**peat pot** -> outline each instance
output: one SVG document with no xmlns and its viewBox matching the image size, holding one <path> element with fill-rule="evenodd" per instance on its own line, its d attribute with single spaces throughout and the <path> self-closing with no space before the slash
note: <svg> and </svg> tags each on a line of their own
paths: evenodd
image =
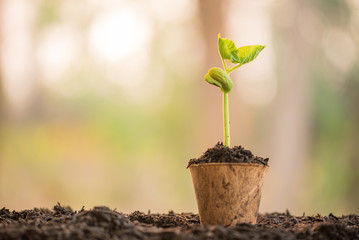
<svg viewBox="0 0 359 240">
<path fill-rule="evenodd" d="M 256 224 L 257 216 L 262 192 L 263 180 L 268 167 L 262 164 L 250 163 L 206 163 L 202 164 L 193 164 L 189 166 L 192 177 L 200 218 L 201 225 L 216 225 L 231 226 L 241 222 Z"/>
</svg>

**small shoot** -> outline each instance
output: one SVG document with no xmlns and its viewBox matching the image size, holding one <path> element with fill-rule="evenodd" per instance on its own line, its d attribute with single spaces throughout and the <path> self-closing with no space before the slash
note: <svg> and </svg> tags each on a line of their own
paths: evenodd
<svg viewBox="0 0 359 240">
<path fill-rule="evenodd" d="M 254 60 L 265 47 L 266 46 L 260 45 L 254 45 L 237 48 L 232 40 L 225 38 L 221 38 L 220 34 L 218 34 L 218 48 L 222 61 L 224 69 L 217 67 L 211 68 L 205 76 L 205 80 L 209 83 L 216 86 L 220 88 L 223 93 L 223 109 L 224 131 L 224 145 L 230 148 L 230 138 L 229 115 L 229 110 L 228 95 L 232 88 L 233 83 L 230 77 L 230 73 L 241 66 L 250 62 Z M 227 62 L 231 62 L 233 66 L 227 65 Z"/>
</svg>

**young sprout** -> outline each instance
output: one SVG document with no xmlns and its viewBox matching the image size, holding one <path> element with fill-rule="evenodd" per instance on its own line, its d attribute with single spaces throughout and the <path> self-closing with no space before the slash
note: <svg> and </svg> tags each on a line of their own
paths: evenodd
<svg viewBox="0 0 359 240">
<path fill-rule="evenodd" d="M 205 76 L 205 80 L 209 83 L 219 87 L 223 93 L 223 103 L 224 137 L 224 145 L 230 148 L 230 135 L 229 118 L 229 114 L 228 93 L 231 91 L 233 84 L 229 74 L 241 66 L 250 62 L 254 60 L 265 47 L 261 45 L 254 45 L 237 48 L 232 40 L 225 38 L 221 38 L 220 34 L 218 34 L 218 49 L 222 60 L 224 71 L 222 68 L 216 67 L 211 68 Z M 226 65 L 226 60 L 235 65 L 231 67 Z"/>
</svg>

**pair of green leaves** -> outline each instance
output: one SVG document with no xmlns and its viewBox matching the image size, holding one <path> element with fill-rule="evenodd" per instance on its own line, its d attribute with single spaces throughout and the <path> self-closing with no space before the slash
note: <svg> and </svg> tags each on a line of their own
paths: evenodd
<svg viewBox="0 0 359 240">
<path fill-rule="evenodd" d="M 223 62 L 224 70 L 217 67 L 211 68 L 205 76 L 205 80 L 209 83 L 219 87 L 223 93 L 228 93 L 231 91 L 233 83 L 229 75 L 231 72 L 241 66 L 254 60 L 265 47 L 261 45 L 254 45 L 237 48 L 232 40 L 228 39 L 221 38 L 220 34 L 218 34 L 218 46 L 219 52 Z M 230 63 L 238 64 L 232 68 L 227 68 L 225 61 L 227 59 Z"/>
<path fill-rule="evenodd" d="M 224 69 L 217 67 L 211 68 L 205 76 L 205 80 L 209 83 L 214 85 L 220 88 L 223 93 L 223 109 L 224 131 L 224 144 L 226 147 L 230 147 L 229 115 L 228 94 L 232 90 L 233 83 L 229 75 L 233 71 L 241 66 L 254 60 L 265 47 L 260 45 L 245 46 L 243 47 L 237 48 L 232 40 L 228 39 L 223 39 L 218 33 L 218 47 L 220 55 L 222 59 Z M 227 67 L 225 59 L 232 63 L 237 65 L 230 67 L 232 66 Z"/>
<path fill-rule="evenodd" d="M 242 65 L 250 62 L 254 60 L 265 47 L 266 46 L 258 45 L 245 46 L 243 47 L 237 48 L 232 40 L 225 38 L 221 38 L 220 34 L 218 34 L 218 46 L 219 52 L 223 60 L 225 60 L 226 59 L 232 63 Z"/>
</svg>

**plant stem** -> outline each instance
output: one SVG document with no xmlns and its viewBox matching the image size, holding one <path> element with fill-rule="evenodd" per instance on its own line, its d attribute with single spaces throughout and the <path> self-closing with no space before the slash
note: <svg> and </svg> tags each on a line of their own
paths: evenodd
<svg viewBox="0 0 359 240">
<path fill-rule="evenodd" d="M 226 65 L 225 61 L 222 57 L 222 61 L 224 69 L 228 74 L 228 69 Z"/>
<path fill-rule="evenodd" d="M 229 110 L 228 97 L 228 93 L 224 93 L 223 104 L 224 123 L 224 145 L 228 147 L 230 147 L 230 134 L 229 117 Z"/>
<path fill-rule="evenodd" d="M 233 71 L 241 66 L 242 66 L 242 64 L 238 64 L 238 65 L 230 69 L 226 70 L 227 74 L 229 74 Z"/>
</svg>

